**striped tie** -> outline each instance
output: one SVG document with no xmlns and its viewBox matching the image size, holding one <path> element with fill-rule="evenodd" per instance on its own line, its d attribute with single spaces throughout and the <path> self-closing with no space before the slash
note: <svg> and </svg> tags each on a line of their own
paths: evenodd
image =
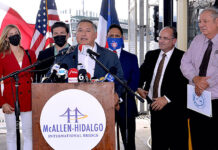
<svg viewBox="0 0 218 150">
<path fill-rule="evenodd" d="M 162 58 L 159 64 L 157 72 L 155 78 L 153 89 L 153 98 L 157 98 L 158 96 L 158 91 L 159 83 L 162 72 L 163 67 L 166 55 L 165 52 L 162 56 Z"/>
</svg>

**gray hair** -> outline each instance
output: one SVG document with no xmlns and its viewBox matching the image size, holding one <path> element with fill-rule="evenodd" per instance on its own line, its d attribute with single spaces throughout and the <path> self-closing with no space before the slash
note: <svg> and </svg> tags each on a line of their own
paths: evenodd
<svg viewBox="0 0 218 150">
<path fill-rule="evenodd" d="M 209 7 L 205 9 L 199 14 L 201 14 L 205 12 L 211 12 L 211 17 L 214 19 L 218 18 L 218 9 L 214 7 Z"/>
</svg>

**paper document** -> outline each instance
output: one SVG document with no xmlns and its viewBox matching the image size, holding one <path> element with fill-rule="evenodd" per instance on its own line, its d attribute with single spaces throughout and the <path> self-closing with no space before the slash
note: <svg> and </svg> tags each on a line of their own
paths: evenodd
<svg viewBox="0 0 218 150">
<path fill-rule="evenodd" d="M 207 117 L 212 117 L 212 107 L 211 96 L 211 92 L 204 90 L 204 92 L 200 95 L 202 96 L 197 96 L 195 92 L 195 87 L 189 84 L 187 86 L 187 108 L 188 108 L 204 115 L 209 116 Z"/>
</svg>

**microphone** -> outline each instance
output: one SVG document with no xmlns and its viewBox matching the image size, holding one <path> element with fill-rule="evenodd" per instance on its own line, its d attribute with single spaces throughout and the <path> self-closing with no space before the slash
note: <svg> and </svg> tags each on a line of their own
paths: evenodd
<svg viewBox="0 0 218 150">
<path fill-rule="evenodd" d="M 80 69 L 78 72 L 78 82 L 88 82 L 88 80 L 87 71 L 84 69 Z"/>
<path fill-rule="evenodd" d="M 66 64 L 62 64 L 61 63 L 60 68 L 57 73 L 58 79 L 59 79 L 58 82 L 60 83 L 65 82 L 68 76 L 68 65 Z"/>
<path fill-rule="evenodd" d="M 99 82 L 99 79 L 95 77 L 92 77 L 91 80 L 91 82 Z"/>
<path fill-rule="evenodd" d="M 114 82 L 114 78 L 115 79 L 110 73 L 107 73 L 105 76 L 105 82 Z"/>
<path fill-rule="evenodd" d="M 78 49 L 81 53 L 86 54 L 88 53 L 89 55 L 93 55 L 97 57 L 101 56 L 100 55 L 99 53 L 95 52 L 92 50 L 91 51 L 92 47 L 88 45 L 84 45 L 82 44 L 78 46 Z"/>
<path fill-rule="evenodd" d="M 106 78 L 105 80 L 105 77 L 100 77 L 98 81 L 99 82 L 105 82 Z"/>
<path fill-rule="evenodd" d="M 100 55 L 99 53 L 92 51 L 94 50 L 88 49 L 87 48 L 87 53 L 91 55 L 93 55 L 97 57 L 101 56 Z"/>
<path fill-rule="evenodd" d="M 70 70 L 69 68 L 68 75 L 68 83 L 77 83 L 78 81 L 78 70 L 75 68 L 71 68 Z"/>
<path fill-rule="evenodd" d="M 51 69 L 51 73 L 49 77 L 43 78 L 44 79 L 40 82 L 45 83 L 52 83 L 57 81 L 58 79 L 57 72 L 59 71 L 60 67 L 60 65 L 58 64 L 54 64 Z"/>
<path fill-rule="evenodd" d="M 87 78 L 88 78 L 87 82 L 90 82 L 91 80 L 91 76 L 89 72 L 87 72 Z"/>
<path fill-rule="evenodd" d="M 113 75 L 116 75 L 117 73 L 117 68 L 116 67 L 112 67 L 109 69 L 110 73 L 107 73 L 105 76 L 105 81 L 108 82 L 114 82 L 115 79 Z"/>
</svg>

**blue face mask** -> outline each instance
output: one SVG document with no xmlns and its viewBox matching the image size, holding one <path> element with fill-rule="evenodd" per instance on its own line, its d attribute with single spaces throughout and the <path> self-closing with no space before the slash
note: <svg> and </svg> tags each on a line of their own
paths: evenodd
<svg viewBox="0 0 218 150">
<path fill-rule="evenodd" d="M 107 38 L 108 45 L 111 50 L 113 50 L 113 51 L 124 47 L 124 45 L 123 38 L 109 38 L 111 37 Z"/>
</svg>

